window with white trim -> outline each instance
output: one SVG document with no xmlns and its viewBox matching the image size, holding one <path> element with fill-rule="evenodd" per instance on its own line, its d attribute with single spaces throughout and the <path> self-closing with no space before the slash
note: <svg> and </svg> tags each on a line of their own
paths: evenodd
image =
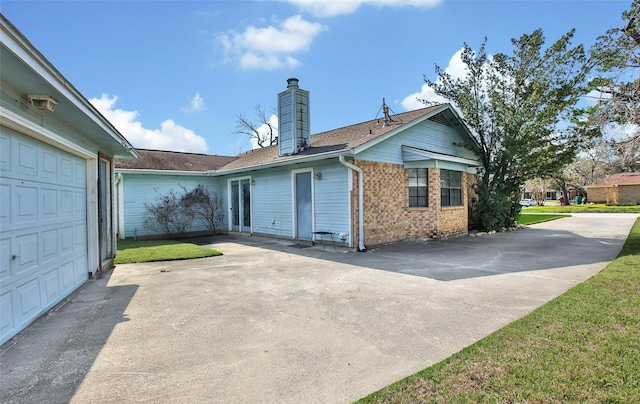
<svg viewBox="0 0 640 404">
<path fill-rule="evenodd" d="M 409 207 L 428 207 L 428 170 L 425 168 L 413 168 L 408 170 Z"/>
<path fill-rule="evenodd" d="M 441 195 L 441 206 L 463 206 L 462 195 L 462 172 L 442 169 L 440 171 Z"/>
</svg>

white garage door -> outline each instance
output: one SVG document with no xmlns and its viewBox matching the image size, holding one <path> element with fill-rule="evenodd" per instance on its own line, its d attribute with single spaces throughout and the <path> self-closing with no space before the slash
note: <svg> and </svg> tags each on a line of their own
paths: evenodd
<svg viewBox="0 0 640 404">
<path fill-rule="evenodd" d="M 44 312 L 60 301 L 88 279 L 86 223 L 86 187 L 87 165 L 83 159 L 4 127 L 0 127 L 0 344 L 4 343 Z"/>
</svg>

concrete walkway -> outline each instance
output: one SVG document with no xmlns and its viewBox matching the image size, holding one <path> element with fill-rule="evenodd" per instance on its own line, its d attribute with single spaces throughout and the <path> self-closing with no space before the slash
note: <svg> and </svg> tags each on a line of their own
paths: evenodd
<svg viewBox="0 0 640 404">
<path fill-rule="evenodd" d="M 582 214 L 509 233 L 435 241 L 390 244 L 362 253 L 334 249 L 331 245 L 301 248 L 290 243 L 254 237 L 219 237 L 198 240 L 224 252 L 224 256 L 187 261 L 121 265 L 101 279 L 91 281 L 64 302 L 0 348 L 0 402 L 111 403 L 132 402 L 213 403 L 348 403 L 439 361 L 522 316 L 599 271 L 617 255 L 638 214 Z"/>
</svg>

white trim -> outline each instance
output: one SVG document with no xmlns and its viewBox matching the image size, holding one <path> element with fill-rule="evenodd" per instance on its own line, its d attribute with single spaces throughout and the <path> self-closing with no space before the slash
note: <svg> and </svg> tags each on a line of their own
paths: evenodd
<svg viewBox="0 0 640 404">
<path fill-rule="evenodd" d="M 209 172 L 195 171 L 173 170 L 146 169 L 134 169 L 116 168 L 115 173 L 126 174 L 154 175 L 162 175 L 185 176 L 210 176 Z"/>
<path fill-rule="evenodd" d="M 345 160 L 343 155 L 339 157 L 339 162 L 351 170 L 358 172 L 358 205 L 359 209 L 358 216 L 359 223 L 358 224 L 359 231 L 358 250 L 361 251 L 366 251 L 364 235 L 364 201 L 363 170 L 359 167 Z M 350 222 L 351 227 L 352 222 Z"/>
<path fill-rule="evenodd" d="M 227 189 L 228 231 L 233 231 L 232 214 L 232 208 L 233 203 L 232 198 L 231 183 L 234 181 L 238 181 L 239 197 L 241 192 L 241 181 L 245 180 L 249 180 L 250 188 L 250 218 L 251 224 L 249 234 L 253 234 L 253 204 L 254 202 L 252 176 L 243 176 L 241 177 L 236 177 L 227 179 Z M 242 215 L 239 212 L 239 219 L 238 232 L 243 233 L 247 233 L 243 231 Z M 242 203 L 239 203 L 239 208 L 241 212 L 243 207 Z"/>
<path fill-rule="evenodd" d="M 315 194 L 314 171 L 313 167 L 304 168 L 291 170 L 292 192 L 292 221 L 293 225 L 292 230 L 292 238 L 298 238 L 297 207 L 297 201 L 296 174 L 310 172 L 311 198 L 311 240 L 314 241 L 315 223 Z"/>
<path fill-rule="evenodd" d="M 117 210 L 116 214 L 117 220 L 117 230 L 116 230 L 119 239 L 125 239 L 125 217 L 124 188 L 124 176 L 120 173 L 115 173 L 115 183 L 117 199 L 116 206 Z M 117 245 L 116 250 L 117 252 Z"/>
<path fill-rule="evenodd" d="M 0 124 L 9 128 L 17 131 L 42 142 L 85 159 L 95 159 L 98 154 L 80 146 L 57 134 L 1 106 L 0 107 Z"/>
<path fill-rule="evenodd" d="M 101 269 L 101 261 L 99 255 L 99 229 L 98 222 L 99 218 L 98 209 L 98 193 L 97 189 L 98 171 L 97 156 L 92 159 L 86 159 L 87 181 L 87 187 L 86 191 L 87 201 L 87 221 L 86 225 L 87 237 L 87 259 L 88 271 L 95 273 Z"/>
</svg>

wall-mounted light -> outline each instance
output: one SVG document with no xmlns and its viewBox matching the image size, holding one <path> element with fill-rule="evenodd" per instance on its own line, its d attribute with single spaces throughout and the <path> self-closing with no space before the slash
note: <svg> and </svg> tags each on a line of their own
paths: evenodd
<svg viewBox="0 0 640 404">
<path fill-rule="evenodd" d="M 321 173 L 317 173 L 313 175 L 313 178 L 316 180 L 321 180 L 322 176 L 322 174 Z"/>
<path fill-rule="evenodd" d="M 251 185 L 255 185 L 256 181 L 253 179 L 251 179 Z"/>
<path fill-rule="evenodd" d="M 52 97 L 45 95 L 27 95 L 30 101 L 32 106 L 36 109 L 41 110 L 47 110 L 53 112 L 59 102 Z"/>
</svg>

